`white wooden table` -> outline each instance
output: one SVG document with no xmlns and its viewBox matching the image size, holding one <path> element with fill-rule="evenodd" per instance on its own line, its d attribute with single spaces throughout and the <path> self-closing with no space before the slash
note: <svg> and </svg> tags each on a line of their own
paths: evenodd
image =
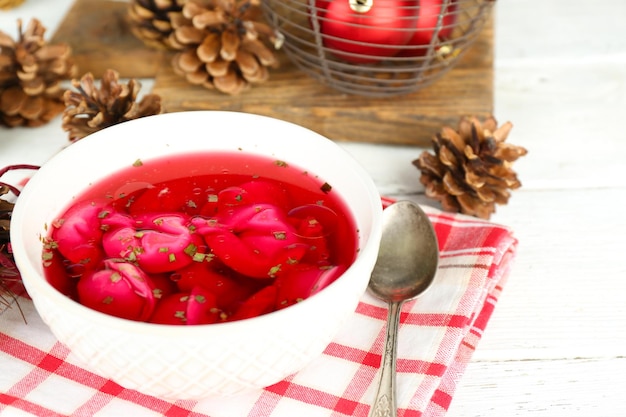
<svg viewBox="0 0 626 417">
<path fill-rule="evenodd" d="M 498 2 L 496 11 L 495 116 L 502 122 L 510 119 L 515 125 L 508 141 L 526 147 L 530 153 L 514 165 L 524 187 L 514 192 L 509 205 L 501 207 L 491 220 L 513 227 L 520 241 L 517 261 L 485 334 L 460 385 L 448 413 L 449 417 L 576 416 L 626 417 L 626 411 L 626 249 L 626 178 L 623 174 L 626 160 L 626 2 L 622 0 L 546 0 L 540 1 L 510 0 Z M 434 204 L 424 197 L 417 170 L 411 164 L 422 149 L 353 144 L 344 145 L 368 168 L 383 194 L 414 199 L 420 203 Z M 40 164 L 68 142 L 58 119 L 39 129 L 0 129 L 0 167 L 16 162 Z M 73 1 L 69 0 L 28 0 L 20 8 L 0 13 L 0 28 L 14 32 L 16 19 L 39 18 L 52 34 Z M 144 80 L 144 91 L 151 87 L 150 80 Z"/>
</svg>

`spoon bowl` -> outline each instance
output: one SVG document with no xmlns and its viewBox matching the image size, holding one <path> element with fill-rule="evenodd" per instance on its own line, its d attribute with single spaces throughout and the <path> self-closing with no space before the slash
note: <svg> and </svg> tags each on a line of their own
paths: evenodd
<svg viewBox="0 0 626 417">
<path fill-rule="evenodd" d="M 408 201 L 399 201 L 386 208 L 383 214 L 383 232 L 378 257 L 369 282 L 369 290 L 377 297 L 388 302 L 394 302 L 405 301 L 416 297 L 424 292 L 431 284 L 434 278 L 438 263 L 438 242 L 431 223 L 427 216 L 418 205 Z"/>
<path fill-rule="evenodd" d="M 378 257 L 369 282 L 369 291 L 380 299 L 389 303 L 386 337 L 379 384 L 374 402 L 369 416 L 397 416 L 397 409 L 395 395 L 395 383 L 397 339 L 401 307 L 404 302 L 420 295 L 429 288 L 434 279 L 438 265 L 439 255 L 437 238 L 431 222 L 419 206 L 409 201 L 398 201 L 385 209 L 383 213 L 383 232 Z"/>
</svg>

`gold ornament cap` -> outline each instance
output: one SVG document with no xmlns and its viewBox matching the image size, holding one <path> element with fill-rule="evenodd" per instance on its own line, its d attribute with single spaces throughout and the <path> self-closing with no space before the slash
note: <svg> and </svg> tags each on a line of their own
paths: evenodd
<svg viewBox="0 0 626 417">
<path fill-rule="evenodd" d="M 373 7 L 374 1 L 375 0 L 349 0 L 350 9 L 355 12 L 358 13 L 366 13 Z"/>
</svg>

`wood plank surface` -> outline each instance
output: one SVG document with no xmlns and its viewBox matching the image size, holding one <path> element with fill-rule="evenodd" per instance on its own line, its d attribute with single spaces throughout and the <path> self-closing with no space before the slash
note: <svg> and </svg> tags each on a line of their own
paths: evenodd
<svg viewBox="0 0 626 417">
<path fill-rule="evenodd" d="M 493 24 L 491 18 L 473 44 L 459 60 L 454 68 L 430 85 L 412 94 L 388 98 L 373 98 L 339 92 L 310 77 L 293 65 L 283 52 L 279 51 L 280 67 L 272 71 L 268 82 L 254 87 L 237 96 L 231 96 L 189 84 L 185 79 L 175 74 L 165 53 L 148 48 L 129 32 L 127 17 L 127 2 L 107 0 L 76 0 L 52 38 L 52 42 L 64 42 L 70 45 L 81 75 L 89 71 L 98 79 L 108 68 L 115 69 L 124 78 L 156 78 L 153 92 L 162 96 L 165 112 L 207 109 L 247 112 L 274 117 L 304 126 L 334 140 L 403 145 L 429 145 L 431 137 L 444 125 L 456 125 L 459 116 L 470 114 L 485 116 L 493 113 Z"/>
<path fill-rule="evenodd" d="M 453 69 L 429 86 L 412 94 L 388 98 L 372 98 L 338 92 L 301 72 L 281 53 L 281 67 L 271 72 L 269 81 L 251 88 L 238 96 L 230 96 L 190 84 L 183 78 L 175 73 L 169 65 L 163 65 L 157 74 L 153 92 L 162 96 L 166 112 L 205 109 L 237 111 L 266 115 L 295 123 L 315 131 L 333 140 L 400 145 L 429 145 L 431 137 L 444 125 L 455 126 L 460 116 L 470 114 L 484 116 L 493 113 L 493 29 L 490 21 L 483 29 L 476 41 Z"/>
<path fill-rule="evenodd" d="M 162 52 L 147 47 L 130 33 L 127 15 L 128 3 L 110 0 L 76 0 L 70 9 L 59 27 L 51 39 L 53 43 L 63 42 L 71 46 L 74 59 L 80 75 L 90 72 L 97 78 L 101 77 L 106 69 L 113 69 L 119 72 L 121 77 L 132 78 L 143 78 L 154 77 L 161 62 Z"/>
<path fill-rule="evenodd" d="M 575 417 L 601 416 L 606 417 L 622 417 L 626 415 L 626 402 L 623 398 L 624 380 L 623 376 L 626 371 L 626 358 L 583 358 L 542 361 L 525 360 L 521 361 L 475 361 L 469 365 L 462 380 L 462 389 L 458 390 L 453 399 L 447 417 Z"/>
</svg>

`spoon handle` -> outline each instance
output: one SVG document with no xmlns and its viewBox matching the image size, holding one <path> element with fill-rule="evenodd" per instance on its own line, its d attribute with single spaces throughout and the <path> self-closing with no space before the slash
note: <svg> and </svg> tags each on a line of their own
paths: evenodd
<svg viewBox="0 0 626 417">
<path fill-rule="evenodd" d="M 397 417 L 396 392 L 395 386 L 396 378 L 397 339 L 401 307 L 402 303 L 392 301 L 389 305 L 387 319 L 387 327 L 385 341 L 385 346 L 382 359 L 379 383 L 374 403 L 370 411 L 369 417 Z"/>
</svg>

